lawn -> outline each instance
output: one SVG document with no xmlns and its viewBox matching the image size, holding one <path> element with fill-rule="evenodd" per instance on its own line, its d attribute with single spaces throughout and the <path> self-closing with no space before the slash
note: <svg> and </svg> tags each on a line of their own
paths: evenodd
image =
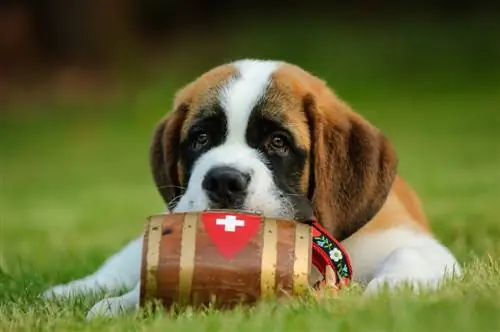
<svg viewBox="0 0 500 332">
<path fill-rule="evenodd" d="M 17 106 L 20 115 L 2 116 L 0 127 L 1 176 L 0 211 L 0 331 L 124 331 L 128 330 L 169 331 L 286 331 L 290 330 L 367 331 L 500 331 L 500 221 L 496 212 L 500 201 L 500 97 L 498 68 L 485 70 L 488 64 L 478 63 L 475 71 L 464 65 L 465 56 L 443 68 L 437 59 L 426 68 L 419 61 L 413 71 L 405 67 L 406 52 L 389 59 L 384 52 L 358 54 L 359 47 L 352 42 L 331 67 L 322 57 L 318 62 L 304 55 L 292 59 L 323 74 L 358 111 L 383 130 L 394 143 L 400 157 L 400 173 L 414 186 L 421 197 L 436 234 L 457 256 L 465 268 L 465 276 L 446 285 L 439 291 L 416 296 L 404 291 L 391 296 L 385 294 L 372 298 L 360 297 L 362 289 L 355 285 L 336 298 L 317 303 L 312 300 L 264 303 L 250 310 L 192 312 L 188 310 L 176 318 L 160 314 L 146 317 L 131 316 L 87 322 L 83 318 L 95 299 L 86 297 L 64 302 L 46 302 L 37 295 L 49 286 L 91 273 L 108 256 L 141 232 L 146 215 L 162 211 L 162 203 L 151 181 L 147 160 L 148 145 L 155 123 L 168 109 L 174 89 L 193 77 L 160 73 L 155 82 L 113 102 L 57 103 Z M 440 53 L 452 52 L 462 45 L 434 35 L 433 45 L 441 45 Z M 341 61 L 351 64 L 364 63 L 366 70 L 353 70 L 349 77 Z M 234 54 L 242 54 L 252 48 L 233 41 Z M 269 42 L 258 41 L 265 56 L 280 56 L 279 52 L 266 52 Z M 370 36 L 370 47 L 377 49 L 376 40 Z M 399 45 L 399 49 L 411 54 L 411 48 Z M 430 56 L 424 52 L 417 55 L 421 59 Z"/>
</svg>

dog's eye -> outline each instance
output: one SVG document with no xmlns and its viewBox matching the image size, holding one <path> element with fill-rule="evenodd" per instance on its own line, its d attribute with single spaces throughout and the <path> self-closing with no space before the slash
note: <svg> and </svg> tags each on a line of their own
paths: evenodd
<svg viewBox="0 0 500 332">
<path fill-rule="evenodd" d="M 202 148 L 208 144 L 209 142 L 209 135 L 205 132 L 201 132 L 199 133 L 198 133 L 194 140 L 192 145 L 195 150 L 198 150 Z"/>
<path fill-rule="evenodd" d="M 285 140 L 282 136 L 278 135 L 276 135 L 271 138 L 271 144 L 274 149 L 282 149 L 285 145 Z"/>
<path fill-rule="evenodd" d="M 270 152 L 276 153 L 280 155 L 286 155 L 288 152 L 288 140 L 286 136 L 282 134 L 275 134 L 271 135 L 266 144 L 266 149 Z"/>
</svg>

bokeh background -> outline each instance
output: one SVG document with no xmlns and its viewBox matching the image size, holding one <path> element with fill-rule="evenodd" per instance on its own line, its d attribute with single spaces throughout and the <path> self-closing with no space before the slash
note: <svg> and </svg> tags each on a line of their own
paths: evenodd
<svg viewBox="0 0 500 332">
<path fill-rule="evenodd" d="M 6 276 L 40 278 L 37 290 L 46 284 L 65 281 L 92 271 L 109 255 L 142 230 L 144 217 L 164 209 L 150 176 L 147 157 L 149 142 L 155 124 L 169 109 L 174 91 L 210 68 L 224 62 L 248 57 L 280 59 L 295 63 L 327 80 L 340 96 L 382 130 L 393 142 L 400 157 L 400 172 L 419 192 L 437 234 L 464 262 L 473 255 L 483 257 L 500 255 L 500 222 L 496 214 L 500 195 L 500 16 L 495 4 L 484 1 L 313 1 L 75 0 L 4 1 L 0 1 L 0 122 L 1 178 L 0 271 Z M 15 292 L 20 292 L 19 283 L 14 283 Z"/>
</svg>

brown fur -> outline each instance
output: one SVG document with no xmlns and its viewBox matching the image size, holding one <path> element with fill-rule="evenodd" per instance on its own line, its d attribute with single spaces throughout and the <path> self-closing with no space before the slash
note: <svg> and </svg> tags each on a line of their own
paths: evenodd
<svg viewBox="0 0 500 332">
<path fill-rule="evenodd" d="M 168 204 L 182 193 L 180 180 L 182 175 L 178 167 L 179 153 L 178 147 L 180 140 L 180 134 L 182 125 L 187 115 L 188 111 L 187 105 L 181 104 L 175 108 L 175 110 L 169 113 L 160 121 L 155 130 L 150 149 L 150 166 L 153 177 L 158 190 L 164 201 Z"/>
<path fill-rule="evenodd" d="M 412 218 L 414 220 L 424 229 L 430 230 L 427 218 L 422 209 L 421 203 L 416 193 L 401 177 L 397 177 L 393 187 L 393 190 L 395 194 L 400 200 L 402 204 Z"/>
<path fill-rule="evenodd" d="M 418 197 L 410 186 L 398 175 L 393 185 L 392 189 L 385 203 L 377 214 L 366 226 L 361 229 L 358 233 L 362 234 L 381 231 L 382 230 L 403 225 L 408 228 L 431 234 L 431 230 L 426 217 L 421 207 Z"/>
</svg>

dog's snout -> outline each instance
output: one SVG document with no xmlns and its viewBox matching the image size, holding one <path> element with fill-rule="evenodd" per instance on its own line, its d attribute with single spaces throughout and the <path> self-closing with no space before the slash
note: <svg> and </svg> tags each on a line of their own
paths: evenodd
<svg viewBox="0 0 500 332">
<path fill-rule="evenodd" d="M 250 181 L 250 175 L 228 166 L 221 166 L 213 168 L 206 174 L 202 184 L 203 189 L 206 191 L 211 200 L 217 203 L 225 205 L 229 205 L 233 202 L 243 197 L 247 189 Z"/>
</svg>

